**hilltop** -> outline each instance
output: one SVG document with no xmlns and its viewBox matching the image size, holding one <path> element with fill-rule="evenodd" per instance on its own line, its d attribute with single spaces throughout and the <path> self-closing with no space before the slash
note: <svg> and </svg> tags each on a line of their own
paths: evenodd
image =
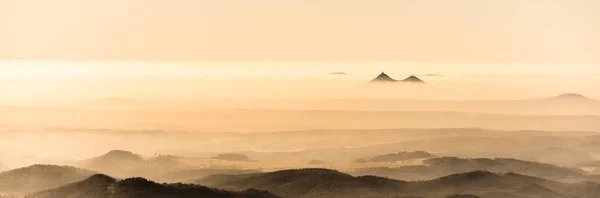
<svg viewBox="0 0 600 198">
<path fill-rule="evenodd" d="M 388 75 L 383 72 L 382 73 L 377 76 L 377 77 L 370 81 L 373 82 L 396 82 L 398 81 L 392 78 Z"/>
<path fill-rule="evenodd" d="M 150 166 L 146 162 L 144 158 L 137 154 L 128 151 L 118 150 L 113 150 L 103 155 L 86 160 L 82 163 L 82 167 L 92 170 L 97 171 L 108 174 L 122 177 L 133 176 L 137 174 L 142 170 L 146 169 Z"/>
<path fill-rule="evenodd" d="M 407 78 L 402 81 L 402 82 L 415 83 L 425 83 L 425 81 L 424 81 L 419 78 L 415 76 L 411 76 Z"/>
</svg>

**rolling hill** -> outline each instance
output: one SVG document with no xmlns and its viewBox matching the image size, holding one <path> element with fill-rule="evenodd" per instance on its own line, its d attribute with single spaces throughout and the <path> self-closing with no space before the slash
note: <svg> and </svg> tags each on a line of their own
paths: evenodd
<svg viewBox="0 0 600 198">
<path fill-rule="evenodd" d="M 143 174 L 145 174 L 140 172 L 150 168 L 149 164 L 141 156 L 128 151 L 117 150 L 113 150 L 103 155 L 83 161 L 81 166 L 90 170 L 98 171 L 104 173 L 121 177 L 133 176 Z"/>
<path fill-rule="evenodd" d="M 164 173 L 187 169 L 188 167 L 178 161 L 180 157 L 168 155 L 161 155 L 146 159 L 139 155 L 129 151 L 117 150 L 113 150 L 103 155 L 86 160 L 80 163 L 82 167 L 103 173 L 117 176 L 122 178 L 139 176 L 156 178 Z"/>
<path fill-rule="evenodd" d="M 68 166 L 44 165 L 33 165 L 31 166 L 12 170 L 0 173 L 0 192 L 19 195 L 25 193 L 33 192 L 57 187 L 66 184 L 82 180 L 96 173 L 91 171 Z"/>
<path fill-rule="evenodd" d="M 119 181 L 111 177 L 104 175 L 94 175 L 84 180 L 57 188 L 36 193 L 26 196 L 26 198 L 63 198 L 67 197 L 76 198 L 167 198 L 274 198 L 278 197 L 267 192 L 251 189 L 243 191 L 235 192 L 220 190 L 197 185 L 176 183 L 178 184 L 161 184 L 142 178 L 131 178 Z"/>
<path fill-rule="evenodd" d="M 562 167 L 554 165 L 513 159 L 499 158 L 495 159 L 485 158 L 471 158 L 473 159 L 450 157 L 442 157 L 424 160 L 424 165 L 397 167 L 398 168 L 378 167 L 359 169 L 351 173 L 354 175 L 370 175 L 383 176 L 397 179 L 408 180 L 427 180 L 440 177 L 446 175 L 481 170 L 497 173 L 506 173 L 511 172 L 543 178 L 559 181 L 569 182 L 578 181 L 595 180 L 594 178 L 590 178 L 583 170 L 571 168 Z"/>
</svg>

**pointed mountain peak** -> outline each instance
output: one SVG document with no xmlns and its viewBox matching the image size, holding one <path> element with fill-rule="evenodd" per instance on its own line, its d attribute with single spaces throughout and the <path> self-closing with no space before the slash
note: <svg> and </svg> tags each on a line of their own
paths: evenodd
<svg viewBox="0 0 600 198">
<path fill-rule="evenodd" d="M 425 83 L 424 81 L 417 77 L 413 75 L 409 77 L 404 80 L 403 81 L 403 82 L 418 83 Z"/>
<path fill-rule="evenodd" d="M 382 72 L 381 74 L 376 77 L 376 78 L 371 81 L 374 82 L 395 82 L 398 81 L 392 78 L 386 74 L 384 73 L 386 72 Z"/>
</svg>

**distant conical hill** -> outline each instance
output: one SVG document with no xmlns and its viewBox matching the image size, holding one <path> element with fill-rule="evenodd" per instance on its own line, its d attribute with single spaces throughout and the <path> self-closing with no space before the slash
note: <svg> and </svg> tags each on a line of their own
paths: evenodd
<svg viewBox="0 0 600 198">
<path fill-rule="evenodd" d="M 409 77 L 404 80 L 403 81 L 403 82 L 416 83 L 425 83 L 424 81 L 419 78 L 415 76 L 411 76 Z"/>
<path fill-rule="evenodd" d="M 396 80 L 392 78 L 388 75 L 386 73 L 382 72 L 382 73 L 372 80 L 371 82 L 379 83 L 384 82 L 384 83 L 393 82 L 399 82 L 418 83 L 425 83 L 424 81 L 419 78 L 415 76 L 411 76 L 403 80 Z"/>
<path fill-rule="evenodd" d="M 371 82 L 396 82 L 398 81 L 394 79 L 389 76 L 383 72 L 382 73 L 372 80 Z"/>
</svg>

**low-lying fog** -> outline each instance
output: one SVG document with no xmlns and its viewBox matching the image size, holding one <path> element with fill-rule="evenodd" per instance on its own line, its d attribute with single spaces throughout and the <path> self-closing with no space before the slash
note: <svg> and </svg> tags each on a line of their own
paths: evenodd
<svg viewBox="0 0 600 198">
<path fill-rule="evenodd" d="M 259 173 L 304 168 L 325 168 L 343 172 L 317 169 L 303 170 L 297 174 L 336 175 L 350 180 L 366 178 L 356 176 L 371 175 L 406 181 L 425 180 L 435 183 L 437 178 L 451 175 L 470 178 L 473 174 L 484 177 L 500 177 L 514 181 L 515 173 L 567 183 L 587 181 L 599 182 L 600 128 L 600 96 L 595 90 L 600 81 L 594 75 L 520 74 L 491 75 L 456 73 L 445 74 L 425 73 L 418 75 L 426 84 L 391 83 L 381 84 L 368 83 L 381 72 L 339 71 L 293 75 L 291 70 L 286 75 L 273 77 L 226 75 L 222 78 L 194 76 L 86 76 L 82 77 L 46 75 L 32 76 L 0 76 L 0 91 L 4 94 L 0 101 L 0 171 L 8 171 L 0 174 L 0 194 L 22 195 L 82 180 L 98 172 L 116 178 L 143 177 L 161 182 L 186 182 L 238 191 L 251 188 L 273 191 L 276 195 L 307 196 L 312 194 L 297 194 L 252 182 L 244 184 L 247 178 L 265 181 Z M 73 173 L 55 184 L 42 178 L 41 172 Z M 386 72 L 391 76 L 400 80 L 412 74 L 400 72 Z M 14 184 L 14 178 L 27 178 L 38 182 L 25 182 L 21 185 Z M 254 174 L 250 176 L 219 178 L 219 174 Z M 95 176 L 90 179 L 112 181 L 109 177 Z M 443 196 L 456 191 L 438 191 Z M 283 171 L 272 174 L 293 174 Z"/>
</svg>

